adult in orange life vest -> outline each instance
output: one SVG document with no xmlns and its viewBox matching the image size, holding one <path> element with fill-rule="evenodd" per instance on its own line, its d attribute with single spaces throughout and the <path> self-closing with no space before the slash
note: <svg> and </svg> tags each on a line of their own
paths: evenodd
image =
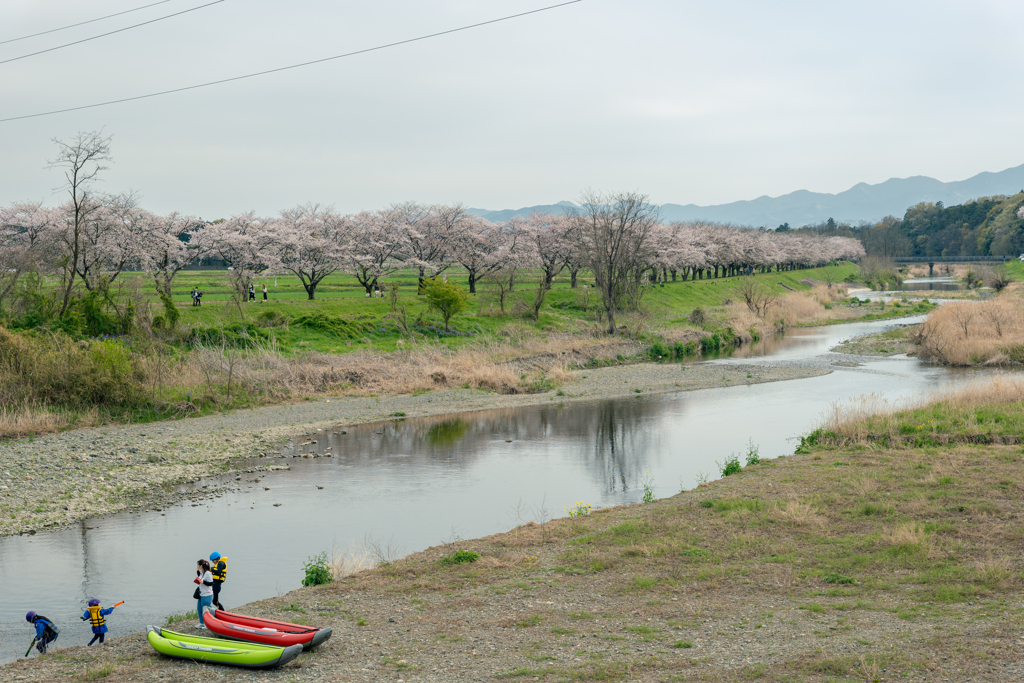
<svg viewBox="0 0 1024 683">
<path fill-rule="evenodd" d="M 88 644 L 90 646 L 98 640 L 101 645 L 104 641 L 108 628 L 106 624 L 105 617 L 112 613 L 115 608 L 101 608 L 99 599 L 91 599 L 88 603 L 88 609 L 83 613 L 82 620 L 89 620 L 94 634 L 92 639 Z"/>
<path fill-rule="evenodd" d="M 210 554 L 211 573 L 213 578 L 213 595 L 212 604 L 221 610 L 226 610 L 219 600 L 219 596 L 223 584 L 226 579 L 226 562 L 228 558 L 225 556 L 221 556 L 217 551 Z"/>
</svg>

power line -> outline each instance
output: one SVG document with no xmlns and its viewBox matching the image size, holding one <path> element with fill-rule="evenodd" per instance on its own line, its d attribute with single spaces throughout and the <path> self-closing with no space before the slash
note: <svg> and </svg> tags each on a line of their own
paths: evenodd
<svg viewBox="0 0 1024 683">
<path fill-rule="evenodd" d="M 0 41 L 0 45 L 27 39 L 76 27 L 129 13 L 141 10 L 171 1 L 172 0 L 161 0 L 157 2 L 132 9 L 101 17 L 94 19 L 73 24 L 62 27 L 20 37 Z"/>
<path fill-rule="evenodd" d="M 571 0 L 533 10 L 430 34 L 324 58 L 229 78 L 142 95 L 87 105 L 0 119 L 1 123 L 105 106 L 149 98 L 211 86 L 255 77 L 353 56 L 429 39 L 542 12 L 581 2 L 584 0 Z"/>
<path fill-rule="evenodd" d="M 177 16 L 220 3 L 226 0 L 215 0 L 206 4 L 133 25 L 91 37 L 50 48 L 8 59 L 0 61 L 0 65 L 45 53 L 50 52 L 122 32 Z"/>
</svg>

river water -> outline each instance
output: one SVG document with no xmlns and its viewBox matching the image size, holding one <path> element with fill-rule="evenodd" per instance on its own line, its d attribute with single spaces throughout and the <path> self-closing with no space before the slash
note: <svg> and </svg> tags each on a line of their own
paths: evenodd
<svg viewBox="0 0 1024 683">
<path fill-rule="evenodd" d="M 106 605 L 126 601 L 108 620 L 112 637 L 163 623 L 166 615 L 196 608 L 192 599 L 195 560 L 216 550 L 229 558 L 228 580 L 221 598 L 227 608 L 289 591 L 301 585 L 303 560 L 321 551 L 370 544 L 395 557 L 460 537 L 467 539 L 504 531 L 522 522 L 565 514 L 563 508 L 581 500 L 598 507 L 640 501 L 645 476 L 660 498 L 694 486 L 700 471 L 718 477 L 716 462 L 755 444 L 764 458 L 793 453 L 799 436 L 814 428 L 830 403 L 871 393 L 895 399 L 963 382 L 980 372 L 952 370 L 901 357 L 858 363 L 827 350 L 844 339 L 914 321 L 904 319 L 801 329 L 739 351 L 734 357 L 703 362 L 796 364 L 831 368 L 830 375 L 782 382 L 562 405 L 556 404 L 399 421 L 334 430 L 301 439 L 282 452 L 286 456 L 315 451 L 332 456 L 313 459 L 286 457 L 291 471 L 210 479 L 194 486 L 234 486 L 219 498 L 195 500 L 164 510 L 89 519 L 72 528 L 0 539 L 0 585 L 4 586 L 0 615 L 0 659 L 7 662 L 23 654 L 32 636 L 23 614 L 30 608 L 55 620 L 63 629 L 57 645 L 85 644 L 91 636 L 89 626 L 78 619 L 88 598 L 97 597 Z"/>
</svg>

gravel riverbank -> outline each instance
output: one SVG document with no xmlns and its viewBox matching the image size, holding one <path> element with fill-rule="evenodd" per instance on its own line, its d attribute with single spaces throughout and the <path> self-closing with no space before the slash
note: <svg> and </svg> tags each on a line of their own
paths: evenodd
<svg viewBox="0 0 1024 683">
<path fill-rule="evenodd" d="M 128 510 L 158 508 L 197 494 L 178 490 L 178 486 L 206 476 L 242 468 L 249 472 L 287 467 L 287 462 L 276 457 L 253 461 L 261 455 L 278 456 L 279 445 L 286 439 L 313 429 L 373 422 L 401 413 L 410 417 L 558 402 L 597 400 L 645 393 L 670 392 L 788 380 L 827 374 L 829 369 L 770 365 L 660 364 L 646 363 L 576 371 L 560 389 L 531 395 L 505 395 L 469 389 L 449 389 L 416 395 L 339 397 L 171 421 L 85 429 L 0 444 L 0 535 L 29 533 L 70 524 L 82 519 Z"/>
</svg>

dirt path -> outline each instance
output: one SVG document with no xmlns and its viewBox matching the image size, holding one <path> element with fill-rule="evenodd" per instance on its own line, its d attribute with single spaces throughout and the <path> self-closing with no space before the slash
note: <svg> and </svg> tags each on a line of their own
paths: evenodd
<svg viewBox="0 0 1024 683">
<path fill-rule="evenodd" d="M 399 413 L 409 417 L 558 402 L 587 401 L 647 393 L 681 391 L 786 380 L 827 374 L 828 370 L 813 368 L 702 364 L 649 364 L 618 366 L 579 371 L 561 389 L 531 395 L 506 395 L 470 389 L 450 389 L 415 395 L 352 397 L 337 397 L 181 420 L 77 430 L 0 445 L 0 535 L 37 531 L 69 524 L 81 519 L 126 510 L 173 504 L 182 498 L 175 485 L 242 466 L 252 470 L 287 467 L 286 461 L 273 457 L 257 468 L 239 461 L 260 455 L 277 456 L 280 441 L 317 428 L 379 421 Z"/>
</svg>

